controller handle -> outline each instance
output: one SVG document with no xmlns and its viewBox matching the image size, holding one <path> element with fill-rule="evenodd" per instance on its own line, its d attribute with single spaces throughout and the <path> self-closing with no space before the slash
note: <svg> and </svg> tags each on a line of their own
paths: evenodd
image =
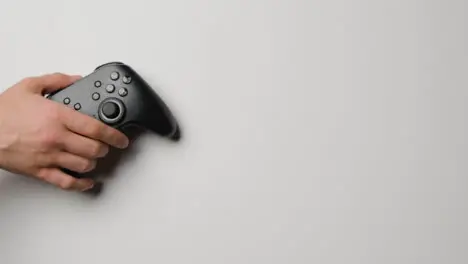
<svg viewBox="0 0 468 264">
<path fill-rule="evenodd" d="M 106 64 L 100 67 L 111 65 L 118 65 L 126 68 L 126 71 L 134 76 L 134 82 L 138 83 L 139 91 L 138 96 L 140 101 L 135 101 L 127 107 L 137 110 L 133 115 L 133 121 L 128 124 L 124 124 L 120 127 L 124 132 L 127 125 L 135 125 L 142 127 L 162 136 L 166 137 L 172 140 L 178 141 L 181 136 L 180 128 L 171 111 L 161 98 L 151 87 L 146 81 L 131 68 L 119 62 L 115 62 L 111 64 Z M 132 104 L 138 102 L 139 106 Z"/>
</svg>

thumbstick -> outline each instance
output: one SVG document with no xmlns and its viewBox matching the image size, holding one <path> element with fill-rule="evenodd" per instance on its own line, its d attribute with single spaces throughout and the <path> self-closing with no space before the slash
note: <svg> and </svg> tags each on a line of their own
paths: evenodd
<svg viewBox="0 0 468 264">
<path fill-rule="evenodd" d="M 125 111 L 125 107 L 122 101 L 116 98 L 108 98 L 102 102 L 99 106 L 98 114 L 101 120 L 106 123 L 109 124 L 113 124 L 117 123 L 123 119 Z"/>
<path fill-rule="evenodd" d="M 102 111 L 103 115 L 110 119 L 114 119 L 114 118 L 118 117 L 120 111 L 119 107 L 116 103 L 112 102 L 107 102 L 103 104 Z"/>
</svg>

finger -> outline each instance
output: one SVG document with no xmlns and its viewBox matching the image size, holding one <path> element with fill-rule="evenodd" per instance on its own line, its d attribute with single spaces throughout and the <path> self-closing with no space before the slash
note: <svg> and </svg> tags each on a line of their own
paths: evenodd
<svg viewBox="0 0 468 264">
<path fill-rule="evenodd" d="M 92 170 L 96 167 L 96 161 L 94 160 L 84 158 L 70 153 L 64 152 L 60 152 L 55 155 L 52 159 L 52 165 L 56 166 L 73 171 L 79 173 L 84 173 L 88 172 Z"/>
<path fill-rule="evenodd" d="M 88 138 L 71 132 L 67 132 L 62 139 L 61 145 L 63 146 L 63 150 L 70 153 L 86 158 L 93 159 L 101 158 L 107 155 L 109 151 L 109 147 L 105 144 L 99 141 Z"/>
<path fill-rule="evenodd" d="M 68 108 L 64 108 L 62 112 L 61 119 L 62 123 L 66 126 L 66 128 L 76 133 L 89 138 L 100 141 L 108 145 L 113 146 L 117 148 L 125 148 L 129 145 L 129 140 L 125 134 L 114 128 L 105 124 L 102 122 L 96 119 L 81 113 Z"/>
<path fill-rule="evenodd" d="M 94 185 L 94 181 L 91 179 L 79 179 L 71 176 L 65 173 L 59 169 L 53 168 L 43 168 L 37 173 L 37 177 L 42 180 L 53 185 L 65 190 L 85 191 L 91 189 Z"/>
<path fill-rule="evenodd" d="M 82 77 L 78 75 L 69 75 L 61 73 L 52 73 L 54 74 L 49 74 L 41 76 L 28 78 L 24 80 L 24 87 L 30 91 L 36 93 L 47 94 L 64 88 L 70 85 L 79 80 Z"/>
</svg>

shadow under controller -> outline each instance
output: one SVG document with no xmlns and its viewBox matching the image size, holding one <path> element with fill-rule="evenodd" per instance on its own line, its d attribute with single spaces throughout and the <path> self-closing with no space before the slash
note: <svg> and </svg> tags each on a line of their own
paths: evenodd
<svg viewBox="0 0 468 264">
<path fill-rule="evenodd" d="M 168 107 L 145 80 L 134 70 L 129 66 L 121 62 L 110 62 L 99 66 L 90 74 L 81 79 L 69 86 L 53 93 L 46 95 L 46 98 L 63 104 L 75 110 L 104 122 L 104 123 L 117 129 L 122 132 L 130 138 L 135 138 L 141 131 L 148 130 L 174 141 L 179 141 L 181 137 L 181 133 L 179 125 Z M 94 189 L 89 192 L 93 193 L 99 193 L 102 188 L 102 183 L 98 183 Z M 64 170 L 69 174 L 75 177 L 83 177 L 85 176 L 72 171 Z"/>
</svg>

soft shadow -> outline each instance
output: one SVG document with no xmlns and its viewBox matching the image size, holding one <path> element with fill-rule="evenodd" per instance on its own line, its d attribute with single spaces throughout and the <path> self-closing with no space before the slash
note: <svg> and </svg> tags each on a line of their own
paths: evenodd
<svg viewBox="0 0 468 264">
<path fill-rule="evenodd" d="M 130 140 L 129 148 L 123 149 L 111 149 L 107 156 L 99 160 L 95 169 L 89 173 L 79 174 L 72 172 L 67 172 L 78 178 L 89 178 L 94 179 L 96 183 L 94 188 L 84 193 L 93 196 L 99 196 L 104 190 L 105 185 L 104 183 L 112 178 L 116 175 L 115 171 L 118 170 L 120 164 L 125 164 L 133 161 L 138 158 L 138 154 L 141 150 L 141 144 L 137 144 L 137 142 L 141 137 L 143 133 L 152 133 L 139 126 L 134 126 L 130 127 L 127 127 L 125 131 Z M 174 143 L 180 142 L 182 138 L 182 134 L 180 126 L 179 126 L 177 134 L 172 138 L 165 138 Z"/>
</svg>

